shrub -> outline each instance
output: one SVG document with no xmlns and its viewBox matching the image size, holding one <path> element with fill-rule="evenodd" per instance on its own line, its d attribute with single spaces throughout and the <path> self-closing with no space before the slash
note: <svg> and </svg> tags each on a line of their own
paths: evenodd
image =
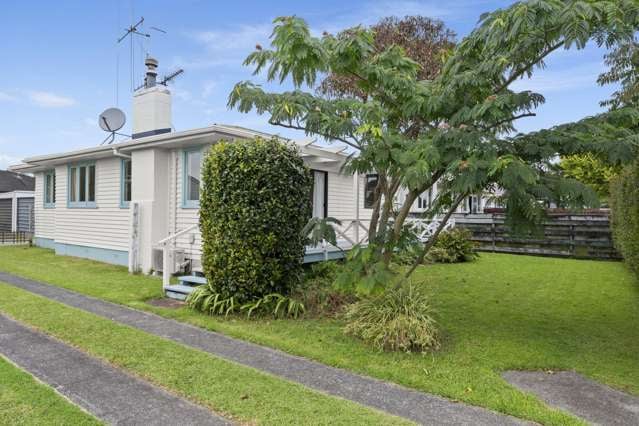
<svg viewBox="0 0 639 426">
<path fill-rule="evenodd" d="M 610 198 L 612 210 L 612 229 L 615 245 L 624 258 L 632 271 L 639 276 L 639 161 L 631 165 L 626 167 L 621 174 L 612 180 Z"/>
<path fill-rule="evenodd" d="M 221 315 L 228 316 L 229 314 L 246 313 L 248 318 L 257 315 L 272 315 L 277 318 L 281 318 L 288 317 L 297 318 L 306 312 L 304 304 L 290 297 L 284 296 L 276 293 L 267 295 L 259 299 L 240 305 L 234 297 L 224 298 L 218 293 L 214 293 L 208 286 L 204 285 L 198 287 L 188 295 L 186 302 L 190 308 L 204 312 L 210 315 Z"/>
<path fill-rule="evenodd" d="M 233 300 L 240 305 L 257 300 L 274 293 L 287 295 L 300 278 L 306 239 L 301 232 L 311 215 L 311 196 L 312 180 L 310 172 L 295 149 L 278 140 L 255 139 L 231 142 L 221 142 L 213 145 L 203 163 L 200 220 L 203 243 L 203 269 L 211 291 L 223 300 Z"/>
<path fill-rule="evenodd" d="M 357 300 L 354 294 L 342 291 L 335 288 L 333 284 L 339 271 L 343 268 L 343 263 L 339 261 L 326 261 L 312 264 L 308 269 L 306 273 L 302 284 L 297 287 L 292 293 L 292 297 L 302 302 L 306 309 L 306 314 L 311 316 L 330 317 L 335 316 L 342 313 L 344 307 L 356 301 Z"/>
<path fill-rule="evenodd" d="M 427 297 L 410 284 L 389 289 L 380 295 L 364 299 L 350 306 L 345 315 L 347 322 L 344 332 L 362 339 L 380 350 L 412 352 L 417 351 L 421 352 L 439 348 L 439 343 L 437 327 L 432 315 L 432 310 Z"/>
<path fill-rule="evenodd" d="M 429 250 L 428 259 L 434 262 L 445 263 L 453 263 L 471 261 L 478 257 L 474 244 L 470 239 L 472 235 L 469 230 L 461 228 L 453 228 L 453 229 L 442 232 L 433 247 Z"/>
</svg>

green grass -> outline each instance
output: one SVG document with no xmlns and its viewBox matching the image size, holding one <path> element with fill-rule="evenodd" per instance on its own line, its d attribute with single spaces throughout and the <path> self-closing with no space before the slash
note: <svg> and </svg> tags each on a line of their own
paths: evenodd
<svg viewBox="0 0 639 426">
<path fill-rule="evenodd" d="M 569 424 L 577 421 L 564 413 L 550 409 L 538 399 L 513 388 L 500 378 L 500 371 L 511 369 L 555 370 L 570 369 L 639 396 L 639 285 L 621 263 L 585 261 L 518 256 L 483 254 L 479 260 L 470 264 L 437 265 L 420 268 L 414 278 L 428 288 L 438 312 L 437 318 L 445 337 L 443 348 L 438 352 L 426 355 L 412 354 L 378 353 L 358 341 L 343 335 L 341 322 L 337 320 L 252 320 L 208 317 L 185 309 L 175 310 L 153 307 L 144 302 L 148 299 L 161 296 L 161 282 L 155 278 L 128 275 L 124 268 L 73 258 L 56 256 L 49 250 L 13 247 L 0 249 L 0 270 L 43 281 L 97 297 L 149 311 L 304 356 L 329 364 L 546 424 Z"/>
<path fill-rule="evenodd" d="M 340 424 L 380 424 L 403 425 L 412 423 L 348 401 L 323 394 L 248 367 L 242 366 L 179 344 L 59 303 L 48 301 L 44 298 L 0 282 L 0 290 L 4 296 L 0 300 L 0 310 L 17 320 L 23 322 L 104 360 L 228 417 L 244 422 L 268 425 L 295 424 L 310 422 L 317 425 Z"/>
<path fill-rule="evenodd" d="M 44 424 L 67 425 L 99 425 L 100 422 L 71 403 L 58 394 L 51 388 L 36 381 L 32 376 L 16 367 L 0 356 L 0 425 L 40 425 Z"/>
</svg>

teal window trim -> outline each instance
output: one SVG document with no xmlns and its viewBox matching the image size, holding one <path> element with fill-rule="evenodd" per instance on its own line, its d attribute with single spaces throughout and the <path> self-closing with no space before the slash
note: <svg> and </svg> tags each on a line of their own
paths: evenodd
<svg viewBox="0 0 639 426">
<path fill-rule="evenodd" d="M 97 190 L 98 174 L 95 162 L 83 162 L 81 163 L 76 163 L 68 165 L 67 176 L 67 208 L 82 208 L 93 209 L 97 208 L 96 198 L 97 200 Z M 77 178 L 75 184 L 75 193 L 79 199 L 80 189 L 80 175 L 79 171 L 81 167 L 86 167 L 85 178 L 85 183 L 84 187 L 85 191 L 85 201 L 71 201 L 71 173 L 72 169 L 76 169 Z M 95 171 L 94 188 L 94 201 L 88 201 L 89 191 L 89 178 L 90 174 L 88 172 L 90 166 L 93 166 Z"/>
<path fill-rule="evenodd" d="M 125 193 L 126 195 L 125 187 L 126 183 L 125 174 L 125 166 L 127 162 L 131 163 L 131 159 L 126 159 L 122 158 L 121 161 L 120 185 L 120 208 L 129 208 L 130 200 L 125 200 Z M 130 179 L 132 180 L 132 175 Z"/>
<path fill-rule="evenodd" d="M 188 163 L 188 154 L 195 152 L 201 152 L 201 164 L 202 166 L 203 154 L 203 146 L 198 146 L 196 147 L 182 149 L 182 208 L 187 209 L 198 209 L 200 206 L 200 200 L 191 200 L 187 199 L 188 189 L 187 169 Z M 201 185 L 201 179 L 200 182 Z"/>
<path fill-rule="evenodd" d="M 55 174 L 55 170 L 50 170 L 43 173 L 43 208 L 55 208 L 56 195 L 55 193 L 56 189 Z M 52 201 L 47 201 L 47 197 L 49 192 L 49 186 L 50 182 L 53 186 L 52 191 Z"/>
</svg>

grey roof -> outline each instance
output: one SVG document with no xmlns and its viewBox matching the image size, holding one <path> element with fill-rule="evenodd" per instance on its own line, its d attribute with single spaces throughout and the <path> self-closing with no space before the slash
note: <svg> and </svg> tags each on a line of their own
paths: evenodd
<svg viewBox="0 0 639 426">
<path fill-rule="evenodd" d="M 6 192 L 19 191 L 34 191 L 35 187 L 35 180 L 33 177 L 26 175 L 9 171 L 0 170 L 0 193 Z"/>
</svg>

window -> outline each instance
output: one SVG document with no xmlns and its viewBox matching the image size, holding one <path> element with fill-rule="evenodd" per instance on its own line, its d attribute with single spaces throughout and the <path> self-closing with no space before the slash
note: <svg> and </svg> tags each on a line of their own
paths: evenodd
<svg viewBox="0 0 639 426">
<path fill-rule="evenodd" d="M 199 148 L 195 150 L 184 151 L 183 194 L 183 207 L 190 208 L 195 208 L 199 207 L 201 168 L 202 153 Z"/>
<path fill-rule="evenodd" d="M 55 171 L 49 171 L 44 174 L 44 208 L 51 208 L 55 207 L 56 197 L 56 184 Z"/>
<path fill-rule="evenodd" d="M 96 171 L 95 164 L 82 164 L 78 165 L 69 166 L 69 187 L 68 206 L 79 208 L 92 208 L 96 207 L 95 199 L 96 195 Z"/>
<path fill-rule="evenodd" d="M 378 182 L 378 174 L 367 174 L 366 177 L 365 189 L 364 198 L 364 208 L 373 208 L 375 201 L 375 192 Z"/>
<path fill-rule="evenodd" d="M 122 159 L 121 166 L 121 195 L 120 206 L 123 208 L 128 208 L 131 200 L 132 180 L 132 164 L 130 159 Z"/>
<path fill-rule="evenodd" d="M 418 209 L 429 209 L 432 203 L 432 187 L 427 193 L 423 193 L 417 198 Z"/>
</svg>

